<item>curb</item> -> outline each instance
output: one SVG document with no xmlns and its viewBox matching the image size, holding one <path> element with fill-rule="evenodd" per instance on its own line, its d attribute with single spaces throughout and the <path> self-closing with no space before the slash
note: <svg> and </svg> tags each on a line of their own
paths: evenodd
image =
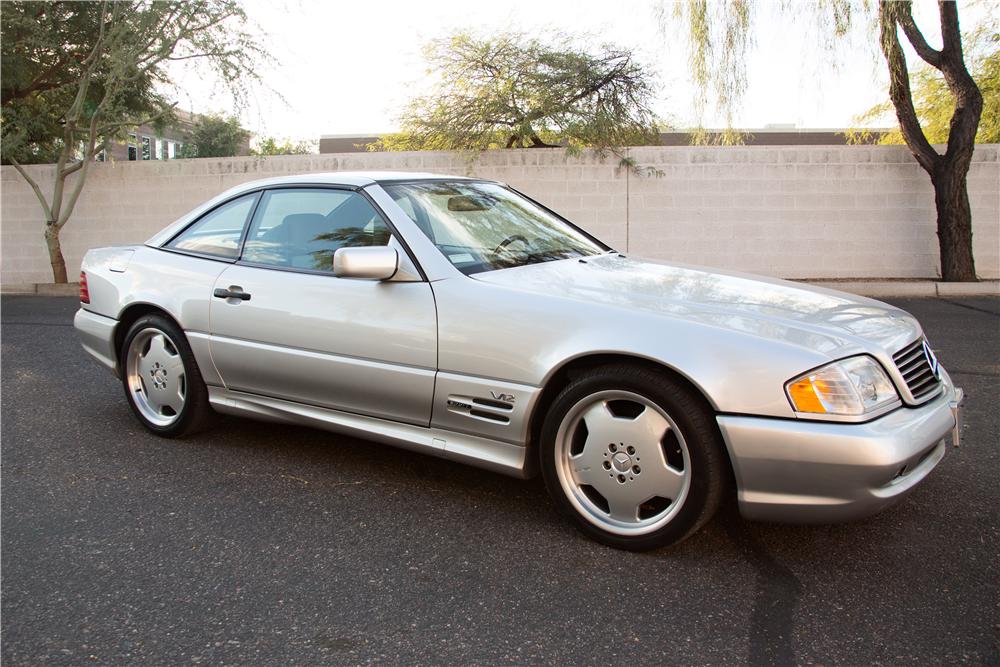
<svg viewBox="0 0 1000 667">
<path fill-rule="evenodd" d="M 0 293 L 7 295 L 63 296 L 79 296 L 79 283 L 73 282 L 64 284 L 48 283 L 18 284 L 5 284 L 0 287 Z"/>
<path fill-rule="evenodd" d="M 977 282 L 950 283 L 927 280 L 868 280 L 846 281 L 803 280 L 802 282 L 813 286 L 836 290 L 869 297 L 939 297 L 972 296 L 1000 296 L 1000 280 L 984 280 Z"/>
</svg>

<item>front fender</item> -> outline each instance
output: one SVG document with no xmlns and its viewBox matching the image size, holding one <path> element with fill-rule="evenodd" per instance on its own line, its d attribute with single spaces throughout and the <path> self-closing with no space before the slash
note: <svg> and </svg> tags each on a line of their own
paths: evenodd
<svg viewBox="0 0 1000 667">
<path fill-rule="evenodd" d="M 784 393 L 784 383 L 793 376 L 831 360 L 827 350 L 849 351 L 850 343 L 814 332 L 797 329 L 778 331 L 772 322 L 767 331 L 753 331 L 758 322 L 741 323 L 739 315 L 727 316 L 724 327 L 718 318 L 698 321 L 554 296 L 529 293 L 463 277 L 433 282 L 439 317 L 439 364 L 441 371 L 497 379 L 543 387 L 560 368 L 580 357 L 603 354 L 632 356 L 665 365 L 694 383 L 718 412 L 795 417 Z"/>
</svg>

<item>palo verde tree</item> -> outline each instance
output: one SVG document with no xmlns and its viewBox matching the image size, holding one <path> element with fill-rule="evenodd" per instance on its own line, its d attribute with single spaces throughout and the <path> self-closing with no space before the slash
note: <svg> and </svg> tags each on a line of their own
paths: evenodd
<svg viewBox="0 0 1000 667">
<path fill-rule="evenodd" d="M 0 16 L 3 76 L 2 91 L 2 160 L 13 165 L 33 189 L 44 213 L 44 233 L 55 282 L 68 282 L 59 236 L 79 198 L 95 156 L 130 127 L 162 121 L 173 112 L 167 96 L 172 68 L 183 61 L 209 68 L 239 101 L 244 95 L 246 83 L 257 78 L 257 67 L 265 55 L 247 28 L 247 17 L 237 0 L 127 0 L 96 2 L 11 1 L 4 2 Z M 46 162 L 55 161 L 51 194 L 46 196 L 40 184 L 22 166 L 22 162 Z"/>
<path fill-rule="evenodd" d="M 887 66 L 889 78 L 889 97 L 899 123 L 900 134 L 919 165 L 928 173 L 934 188 L 942 279 L 946 281 L 976 281 L 972 244 L 971 214 L 966 181 L 983 106 L 983 96 L 965 62 L 957 5 L 951 0 L 938 0 L 941 47 L 931 46 L 914 19 L 910 0 L 827 0 L 813 4 L 789 3 L 780 6 L 786 12 L 810 12 L 816 20 L 821 34 L 829 43 L 848 35 L 858 23 L 869 25 Z M 667 9 L 660 3 L 659 13 L 665 25 L 677 19 L 688 34 L 692 72 L 703 93 L 713 92 L 721 108 L 730 113 L 739 103 L 746 86 L 746 55 L 752 46 L 756 4 L 753 0 L 687 0 Z M 908 65 L 901 43 L 904 38 L 924 63 L 941 74 L 952 100 L 944 153 L 936 151 L 922 129 L 920 118 L 915 108 Z"/>
<path fill-rule="evenodd" d="M 655 90 L 650 72 L 639 63 L 629 50 L 608 46 L 585 48 L 568 36 L 555 36 L 549 43 L 514 31 L 483 38 L 462 31 L 447 38 L 432 41 L 423 51 L 429 66 L 428 75 L 436 81 L 429 93 L 411 100 L 400 117 L 402 132 L 386 136 L 368 148 L 372 150 L 479 150 L 496 148 L 568 146 L 572 148 L 590 147 L 605 150 L 647 141 L 657 135 L 657 122 L 651 107 Z"/>
</svg>

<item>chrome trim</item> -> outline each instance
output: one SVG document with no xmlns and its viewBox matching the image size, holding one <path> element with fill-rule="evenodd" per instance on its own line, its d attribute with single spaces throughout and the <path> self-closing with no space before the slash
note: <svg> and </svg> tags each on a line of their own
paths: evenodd
<svg viewBox="0 0 1000 667">
<path fill-rule="evenodd" d="M 465 463 L 518 478 L 526 478 L 526 447 L 435 428 L 428 428 L 240 392 L 233 391 L 218 387 L 208 387 L 210 403 L 217 411 L 232 415 L 245 416 L 292 424 L 310 426 Z"/>
<path fill-rule="evenodd" d="M 920 405 L 931 400 L 941 393 L 941 379 L 940 366 L 935 367 L 929 345 L 925 337 L 921 336 L 894 353 L 892 357 L 898 377 L 902 382 L 898 389 L 905 402 L 912 405 Z"/>
<path fill-rule="evenodd" d="M 517 445 L 524 445 L 527 441 L 532 411 L 541 392 L 540 388 L 506 381 L 462 375 L 440 371 L 436 377 L 431 427 L 505 441 Z M 506 394 L 513 397 L 513 401 L 506 401 L 509 409 L 474 403 L 476 399 L 496 404 L 505 403 L 492 398 L 491 392 Z M 478 410 L 503 417 L 507 421 L 478 417 L 469 413 L 473 407 Z M 469 408 L 449 404 L 450 400 L 462 403 L 464 398 Z"/>
</svg>

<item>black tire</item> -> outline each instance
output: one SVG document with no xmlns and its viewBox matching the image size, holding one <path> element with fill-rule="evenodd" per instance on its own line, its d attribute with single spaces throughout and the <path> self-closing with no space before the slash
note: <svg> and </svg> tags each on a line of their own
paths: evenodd
<svg viewBox="0 0 1000 667">
<path fill-rule="evenodd" d="M 208 401 L 208 392 L 197 364 L 183 331 L 167 317 L 157 314 L 150 314 L 139 318 L 128 330 L 119 354 L 122 384 L 130 407 L 141 424 L 152 433 L 167 438 L 176 438 L 192 434 L 207 426 L 215 414 Z M 183 406 L 169 424 L 157 424 L 146 417 L 138 404 L 138 398 L 130 383 L 129 351 L 139 333 L 156 330 L 165 336 L 183 364 L 185 393 Z"/>
<path fill-rule="evenodd" d="M 581 531 L 597 541 L 616 548 L 634 551 L 643 551 L 677 544 L 691 535 L 708 522 L 718 509 L 732 486 L 731 468 L 722 438 L 712 412 L 706 401 L 681 381 L 664 372 L 643 365 L 623 363 L 602 366 L 584 372 L 574 378 L 556 397 L 543 423 L 539 451 L 541 469 L 547 489 L 561 511 L 573 520 Z M 562 423 L 570 411 L 596 393 L 620 391 L 640 396 L 652 402 L 670 417 L 683 437 L 688 455 L 685 466 L 690 465 L 685 497 L 666 524 L 642 535 L 624 535 L 609 531 L 596 524 L 601 520 L 592 511 L 590 517 L 572 501 L 560 481 L 556 460 L 561 449 L 558 440 Z"/>
</svg>

